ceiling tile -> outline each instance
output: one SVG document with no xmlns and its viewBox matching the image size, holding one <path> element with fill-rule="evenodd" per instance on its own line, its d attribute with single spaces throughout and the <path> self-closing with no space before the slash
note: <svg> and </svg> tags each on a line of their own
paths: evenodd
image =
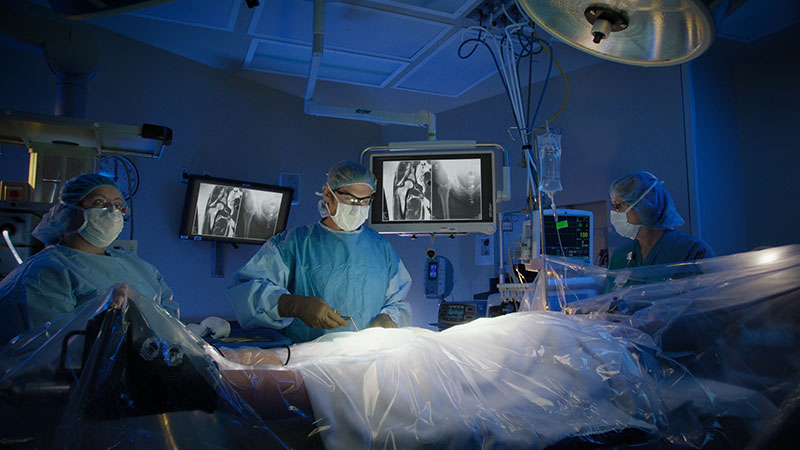
<svg viewBox="0 0 800 450">
<path fill-rule="evenodd" d="M 458 55 L 458 49 L 462 41 L 462 33 L 458 32 L 440 46 L 424 60 L 419 62 L 392 87 L 399 89 L 447 96 L 452 97 L 457 97 L 497 72 L 493 61 L 487 49 L 482 45 L 477 48 L 469 58 L 463 59 Z M 462 54 L 468 54 L 473 45 L 467 43 Z"/>
<path fill-rule="evenodd" d="M 461 0 L 371 0 L 375 3 L 402 7 L 408 9 L 442 16 L 450 18 L 455 18 L 467 11 L 471 11 L 481 0 L 473 0 L 469 1 Z"/>
<path fill-rule="evenodd" d="M 408 65 L 399 61 L 332 50 L 326 50 L 320 63 L 318 79 L 377 87 L 383 87 Z M 245 69 L 299 76 L 304 78 L 308 76 L 311 56 L 311 50 L 309 46 L 275 41 L 254 39 L 252 43 L 244 64 Z"/>
<path fill-rule="evenodd" d="M 130 15 L 211 29 L 227 31 L 233 31 L 235 21 L 242 0 L 177 0 L 129 13 Z"/>
<path fill-rule="evenodd" d="M 334 49 L 408 61 L 413 60 L 444 36 L 453 27 L 448 24 L 345 3 L 327 3 L 325 7 L 324 49 Z M 270 0 L 256 10 L 251 23 L 249 32 L 251 36 L 273 40 L 311 45 L 313 21 L 313 3 L 308 1 L 286 0 Z"/>
</svg>

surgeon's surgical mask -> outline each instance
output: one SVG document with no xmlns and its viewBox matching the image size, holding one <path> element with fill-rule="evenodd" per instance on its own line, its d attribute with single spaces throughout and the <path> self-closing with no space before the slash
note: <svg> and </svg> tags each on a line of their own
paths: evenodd
<svg viewBox="0 0 800 450">
<path fill-rule="evenodd" d="M 623 211 L 616 211 L 612 209 L 610 212 L 610 220 L 615 229 L 618 234 L 629 239 L 635 239 L 641 226 L 639 225 L 630 224 L 627 219 L 627 213 L 645 197 L 660 181 L 656 179 L 652 185 L 635 201 Z"/>
<path fill-rule="evenodd" d="M 84 222 L 76 232 L 90 244 L 96 247 L 104 248 L 111 244 L 120 234 L 124 224 L 122 211 L 113 207 L 105 208 L 91 208 L 83 210 L 84 218 Z"/>
<path fill-rule="evenodd" d="M 370 206 L 351 205 L 341 201 L 336 195 L 333 190 L 329 190 L 337 201 L 337 210 L 336 214 L 331 214 L 330 216 L 336 225 L 344 231 L 353 231 L 360 227 L 366 220 L 368 216 Z"/>
</svg>

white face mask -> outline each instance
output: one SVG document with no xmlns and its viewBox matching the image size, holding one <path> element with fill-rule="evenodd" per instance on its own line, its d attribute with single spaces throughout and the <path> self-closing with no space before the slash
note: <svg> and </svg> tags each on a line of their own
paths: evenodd
<svg viewBox="0 0 800 450">
<path fill-rule="evenodd" d="M 636 238 L 641 225 L 630 224 L 627 220 L 627 211 L 631 209 L 629 208 L 624 212 L 620 212 L 611 210 L 610 215 L 610 220 L 616 232 L 620 235 L 627 238 L 632 239 Z"/>
<path fill-rule="evenodd" d="M 111 244 L 120 234 L 124 225 L 123 220 L 123 215 L 120 211 L 113 208 L 92 208 L 83 210 L 84 218 L 84 222 L 76 232 L 90 244 L 96 247 L 104 248 Z"/>
<path fill-rule="evenodd" d="M 641 225 L 630 224 L 627 219 L 627 212 L 631 210 L 636 205 L 660 182 L 656 179 L 650 187 L 634 202 L 623 211 L 621 212 L 611 210 L 610 220 L 615 229 L 616 232 L 622 236 L 631 239 L 635 239 L 638 234 L 639 229 Z"/>
<path fill-rule="evenodd" d="M 363 206 L 349 205 L 341 202 L 331 189 L 331 192 L 338 203 L 336 214 L 329 215 L 336 225 L 344 231 L 353 231 L 360 227 L 366 220 L 368 216 L 370 206 Z"/>
</svg>

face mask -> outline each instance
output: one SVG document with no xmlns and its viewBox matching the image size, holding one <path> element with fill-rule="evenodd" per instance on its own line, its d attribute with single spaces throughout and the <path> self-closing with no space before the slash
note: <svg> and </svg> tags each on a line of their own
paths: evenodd
<svg viewBox="0 0 800 450">
<path fill-rule="evenodd" d="M 610 220 L 616 232 L 620 235 L 627 238 L 632 239 L 636 238 L 641 225 L 630 224 L 627 220 L 627 211 L 631 209 L 629 207 L 625 212 L 611 211 L 610 214 Z"/>
<path fill-rule="evenodd" d="M 611 210 L 610 215 L 610 220 L 615 229 L 616 232 L 622 236 L 631 239 L 635 239 L 641 226 L 639 225 L 630 224 L 627 219 L 627 212 L 629 211 L 637 204 L 660 182 L 656 179 L 650 187 L 634 202 L 624 211 L 620 212 Z"/>
<path fill-rule="evenodd" d="M 84 222 L 76 232 L 90 244 L 96 247 L 104 248 L 111 244 L 121 233 L 123 226 L 123 214 L 119 211 L 113 208 L 92 208 L 83 210 L 84 218 Z"/>
<path fill-rule="evenodd" d="M 336 215 L 332 214 L 330 216 L 336 225 L 344 231 L 351 231 L 355 230 L 365 222 L 368 216 L 370 206 L 361 206 L 349 205 L 339 201 L 335 194 L 333 194 L 338 203 Z"/>
</svg>

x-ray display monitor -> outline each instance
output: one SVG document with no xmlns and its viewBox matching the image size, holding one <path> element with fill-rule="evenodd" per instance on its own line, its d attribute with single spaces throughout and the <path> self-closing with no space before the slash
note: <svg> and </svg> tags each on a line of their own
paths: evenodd
<svg viewBox="0 0 800 450">
<path fill-rule="evenodd" d="M 211 240 L 238 243 L 262 244 L 273 235 L 285 230 L 292 196 L 292 188 L 234 180 L 193 175 L 189 177 L 180 234 L 180 238 L 195 240 Z"/>
<path fill-rule="evenodd" d="M 370 226 L 378 232 L 404 234 L 457 234 L 474 232 L 493 233 L 495 229 L 495 200 L 496 196 L 494 158 L 493 151 L 457 150 L 453 151 L 412 151 L 375 153 L 371 155 L 370 167 L 379 181 L 370 217 Z"/>
</svg>

